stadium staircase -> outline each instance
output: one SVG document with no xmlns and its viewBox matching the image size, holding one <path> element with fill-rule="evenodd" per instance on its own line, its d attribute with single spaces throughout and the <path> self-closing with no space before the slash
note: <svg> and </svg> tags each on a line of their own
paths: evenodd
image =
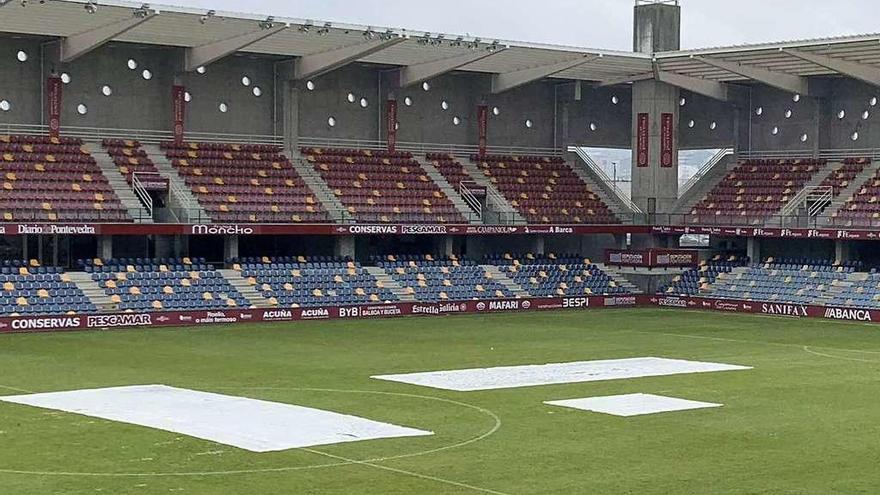
<svg viewBox="0 0 880 495">
<path fill-rule="evenodd" d="M 516 298 L 523 298 L 531 296 L 523 287 L 508 277 L 495 265 L 480 265 L 491 277 L 502 285 L 512 293 L 513 293 Z"/>
<path fill-rule="evenodd" d="M 479 214 L 472 210 L 459 194 L 430 161 L 417 156 L 416 159 L 428 175 L 437 185 L 440 189 L 450 200 L 455 207 L 461 214 L 464 218 L 469 219 L 469 223 L 474 224 L 481 224 L 482 222 L 479 217 Z"/>
<path fill-rule="evenodd" d="M 566 155 L 566 163 L 579 178 L 583 182 L 601 199 L 622 223 L 633 223 L 633 216 L 638 212 L 638 208 L 622 192 L 615 189 L 611 179 L 606 176 L 602 178 L 597 171 L 599 169 L 586 161 L 590 158 L 585 154 L 572 153 Z"/>
<path fill-rule="evenodd" d="M 596 266 L 611 277 L 617 286 L 624 288 L 629 294 L 641 294 L 642 292 L 638 287 L 629 281 L 619 268 L 607 266 L 598 262 Z"/>
<path fill-rule="evenodd" d="M 845 189 L 841 190 L 828 207 L 819 216 L 819 225 L 826 225 L 830 224 L 835 214 L 840 214 L 845 207 L 848 201 L 856 195 L 867 184 L 872 181 L 880 169 L 880 163 L 874 163 L 864 168 L 850 183 Z"/>
<path fill-rule="evenodd" d="M 457 157 L 456 155 L 455 159 L 460 162 L 472 179 L 479 185 L 487 188 L 487 200 L 493 209 L 499 213 L 502 217 L 509 218 L 513 224 L 523 225 L 527 223 L 526 219 L 513 207 L 485 176 L 475 163 L 471 162 L 468 157 Z"/>
<path fill-rule="evenodd" d="M 402 286 L 396 281 L 383 269 L 375 266 L 364 266 L 365 270 L 377 280 L 383 284 L 385 288 L 389 289 L 400 301 L 407 302 L 414 302 L 415 298 L 413 294 L 406 293 Z"/>
<path fill-rule="evenodd" d="M 242 277 L 240 272 L 230 269 L 220 269 L 218 271 L 225 280 L 233 287 L 247 300 L 251 307 L 262 309 L 274 307 L 256 290 L 254 286 L 249 285 L 246 279 Z"/>
<path fill-rule="evenodd" d="M 143 144 L 142 147 L 157 168 L 161 176 L 169 180 L 169 199 L 168 206 L 172 211 L 176 211 L 180 221 L 194 223 L 211 223 L 210 217 L 205 209 L 200 205 L 189 187 L 179 175 L 163 151 L 161 151 L 158 145 Z"/>
<path fill-rule="evenodd" d="M 107 180 L 110 186 L 116 194 L 122 204 L 136 223 L 153 223 L 153 219 L 150 214 L 141 201 L 135 194 L 125 177 L 102 146 L 101 142 L 86 142 L 84 144 Z"/>
<path fill-rule="evenodd" d="M 305 183 L 312 191 L 315 195 L 316 199 L 322 204 L 325 210 L 329 213 L 331 220 L 337 223 L 354 223 L 354 219 L 341 202 L 332 191 L 328 185 L 320 176 L 309 163 L 304 160 L 299 150 L 292 152 L 288 151 L 292 166 Z"/>
<path fill-rule="evenodd" d="M 698 203 L 711 191 L 715 188 L 718 184 L 737 164 L 736 155 L 729 149 L 722 152 L 704 165 L 689 181 L 679 188 L 679 198 L 673 210 L 674 214 L 689 214 Z"/>
<path fill-rule="evenodd" d="M 100 287 L 91 277 L 90 273 L 80 272 L 67 272 L 67 275 L 72 283 L 83 292 L 83 293 L 95 306 L 100 312 L 107 312 L 115 310 L 116 305 L 111 301 L 110 297 L 106 295 L 105 290 Z"/>
</svg>

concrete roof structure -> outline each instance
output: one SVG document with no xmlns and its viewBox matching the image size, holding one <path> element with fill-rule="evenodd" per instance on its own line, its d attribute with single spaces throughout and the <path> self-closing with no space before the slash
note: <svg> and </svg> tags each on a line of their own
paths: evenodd
<svg viewBox="0 0 880 495">
<path fill-rule="evenodd" d="M 0 0 L 0 32 L 62 39 L 61 61 L 68 61 L 107 42 L 116 41 L 188 48 L 193 61 L 186 70 L 194 70 L 199 61 L 206 63 L 236 52 L 278 57 L 282 59 L 305 58 L 318 73 L 321 61 L 339 59 L 398 67 L 430 68 L 434 74 L 443 70 L 485 73 L 521 84 L 526 77 L 597 82 L 601 84 L 624 83 L 655 77 L 677 85 L 713 92 L 724 90 L 707 84 L 757 81 L 787 90 L 807 93 L 805 77 L 841 75 L 880 85 L 880 34 L 876 34 L 645 54 L 580 47 L 559 46 L 380 27 L 281 17 L 271 17 L 112 0 L 97 2 L 89 0 Z"/>
</svg>

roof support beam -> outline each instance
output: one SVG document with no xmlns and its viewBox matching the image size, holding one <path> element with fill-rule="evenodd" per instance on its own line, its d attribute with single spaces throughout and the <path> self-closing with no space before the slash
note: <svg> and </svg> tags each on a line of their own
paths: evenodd
<svg viewBox="0 0 880 495">
<path fill-rule="evenodd" d="M 834 71 L 846 76 L 856 79 L 875 86 L 880 86 L 880 71 L 875 67 L 866 65 L 859 63 L 794 49 L 783 49 L 782 52 L 795 57 Z"/>
<path fill-rule="evenodd" d="M 807 78 L 769 70 L 753 66 L 712 58 L 698 56 L 693 58 L 707 65 L 721 69 L 768 85 L 788 92 L 805 95 L 810 95 L 809 85 Z"/>
<path fill-rule="evenodd" d="M 215 41 L 204 45 L 187 49 L 185 59 L 186 60 L 185 69 L 188 72 L 195 71 L 198 67 L 207 65 L 215 61 L 225 57 L 262 40 L 288 29 L 286 25 L 279 26 L 247 33 L 234 37 L 222 40 Z"/>
<path fill-rule="evenodd" d="M 378 39 L 310 55 L 304 56 L 296 60 L 294 75 L 295 79 L 299 80 L 324 74 L 340 68 L 363 58 L 379 52 L 405 41 L 402 36 L 388 40 Z"/>
<path fill-rule="evenodd" d="M 526 84 L 546 78 L 597 59 L 600 57 L 596 55 L 592 55 L 553 64 L 535 67 L 504 73 L 492 75 L 492 94 L 497 94 L 508 91 Z"/>
<path fill-rule="evenodd" d="M 157 13 L 153 12 L 141 17 L 133 16 L 128 19 L 109 24 L 78 34 L 72 35 L 61 40 L 60 49 L 60 62 L 68 63 L 84 55 L 123 34 L 157 17 Z"/>
<path fill-rule="evenodd" d="M 656 78 L 654 72 L 645 72 L 645 73 L 629 75 L 618 78 L 605 80 L 599 82 L 593 87 L 599 88 L 647 80 Z"/>
<path fill-rule="evenodd" d="M 485 50 L 470 52 L 461 55 L 428 62 L 410 65 L 400 69 L 399 74 L 399 83 L 401 88 L 408 87 L 453 71 L 467 65 L 501 52 L 503 49 L 493 51 Z"/>
<path fill-rule="evenodd" d="M 725 102 L 730 102 L 732 97 L 729 85 L 705 79 L 682 75 L 676 73 L 663 71 L 658 69 L 656 80 L 694 93 Z"/>
</svg>

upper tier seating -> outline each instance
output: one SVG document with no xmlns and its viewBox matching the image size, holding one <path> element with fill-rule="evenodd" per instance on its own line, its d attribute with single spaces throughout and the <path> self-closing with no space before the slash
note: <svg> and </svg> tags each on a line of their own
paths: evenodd
<svg viewBox="0 0 880 495">
<path fill-rule="evenodd" d="M 748 265 L 749 261 L 747 257 L 740 257 L 734 256 L 724 257 L 717 255 L 710 260 L 701 262 L 699 267 L 688 270 L 673 279 L 672 283 L 662 286 L 658 290 L 658 294 L 690 296 L 697 295 L 701 288 L 706 288 L 716 280 L 720 273 L 729 273 L 735 268 Z"/>
<path fill-rule="evenodd" d="M 577 175 L 561 157 L 472 155 L 471 159 L 478 165 L 489 180 L 520 214 L 524 216 L 529 223 L 538 224 L 556 223 L 571 224 L 611 224 L 620 222 L 601 200 Z"/>
<path fill-rule="evenodd" d="M 328 222 L 329 218 L 323 207 L 277 146 L 245 144 L 193 143 L 182 143 L 162 142 L 161 147 L 213 220 L 223 222 L 260 222 L 277 223 Z"/>
<path fill-rule="evenodd" d="M 19 221 L 128 222 L 133 221 L 80 139 L 37 136 L 0 136 L 0 216 L 0 221 Z"/>
<path fill-rule="evenodd" d="M 0 316 L 26 316 L 74 314 L 96 312 L 96 307 L 68 277 L 61 268 L 40 266 L 35 260 L 29 262 L 17 261 L 3 261 L 0 265 Z"/>
<path fill-rule="evenodd" d="M 856 270 L 860 268 L 860 263 L 837 264 L 823 260 L 794 259 L 790 260 L 769 258 L 766 262 L 742 268 L 735 268 L 729 273 L 719 274 L 714 283 L 701 285 L 699 295 L 714 298 L 766 302 L 774 302 L 805 305 L 815 304 L 822 305 L 848 305 L 854 307 L 863 307 L 868 304 L 880 307 L 880 292 L 877 281 L 871 281 L 866 274 L 855 274 Z"/>
<path fill-rule="evenodd" d="M 835 218 L 835 223 L 850 226 L 876 226 L 880 225 L 880 169 L 871 178 L 866 181 L 852 197 L 847 199 L 847 201 L 839 210 L 831 216 Z M 870 163 L 870 159 L 866 160 Z"/>
<path fill-rule="evenodd" d="M 465 219 L 450 200 L 430 178 L 411 153 L 349 149 L 302 148 L 301 153 L 321 176 L 353 217 L 360 222 L 402 223 L 466 223 Z"/>
<path fill-rule="evenodd" d="M 453 155 L 442 153 L 427 153 L 426 158 L 441 174 L 446 180 L 456 191 L 460 191 L 460 185 L 462 181 L 473 181 L 473 179 L 460 162 L 455 159 Z"/>
<path fill-rule="evenodd" d="M 247 300 L 217 271 L 202 259 L 139 259 L 87 260 L 82 262 L 83 268 L 99 285 L 117 306 L 117 309 L 125 312 L 171 310 L 207 310 L 249 306 Z"/>
<path fill-rule="evenodd" d="M 473 261 L 452 256 L 448 258 L 436 258 L 430 255 L 391 255 L 372 259 L 377 266 L 383 269 L 409 294 L 413 295 L 416 301 L 425 302 L 480 300 L 503 298 L 513 298 L 514 294 L 506 287 L 498 281 L 493 279 L 490 273 Z"/>
<path fill-rule="evenodd" d="M 487 256 L 487 263 L 497 265 L 506 276 L 514 281 L 531 295 L 537 297 L 551 297 L 624 294 L 628 292 L 625 288 L 618 286 L 611 277 L 587 259 L 571 254 L 556 255 L 552 253 L 538 256 L 531 254 L 518 255 L 514 254 L 493 255 Z"/>
<path fill-rule="evenodd" d="M 835 167 L 826 179 L 819 185 L 825 187 L 832 187 L 834 196 L 837 196 L 841 191 L 849 186 L 852 180 L 856 178 L 865 168 L 871 164 L 871 158 L 856 159 L 854 158 L 848 158 L 840 165 Z"/>
<path fill-rule="evenodd" d="M 749 160 L 739 164 L 709 193 L 693 208 L 690 221 L 695 224 L 705 223 L 714 224 L 746 224 L 759 225 L 768 217 L 777 214 L 788 201 L 800 192 L 826 162 L 825 160 L 808 159 L 794 160 L 777 160 Z"/>
<path fill-rule="evenodd" d="M 296 256 L 298 257 L 254 258 L 246 258 L 239 260 L 231 260 L 233 266 L 272 306 L 297 308 L 302 307 L 315 307 L 336 305 L 379 304 L 399 300 L 394 294 L 358 263 L 341 258 Z"/>
<path fill-rule="evenodd" d="M 154 174 L 158 175 L 159 171 L 147 154 L 145 150 L 141 148 L 141 142 L 134 140 L 110 139 L 103 139 L 102 144 L 122 174 L 125 176 L 128 183 L 132 184 L 132 176 L 134 173 L 143 174 Z"/>
</svg>

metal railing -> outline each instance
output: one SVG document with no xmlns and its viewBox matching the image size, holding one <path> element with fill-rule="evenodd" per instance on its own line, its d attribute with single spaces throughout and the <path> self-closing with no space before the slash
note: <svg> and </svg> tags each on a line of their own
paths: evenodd
<svg viewBox="0 0 880 495">
<path fill-rule="evenodd" d="M 386 141 L 378 140 L 367 140 L 309 137 L 298 137 L 298 145 L 304 147 L 331 148 L 346 148 L 376 150 L 387 150 L 388 145 Z M 442 143 L 406 142 L 397 141 L 396 150 L 410 152 L 414 154 L 439 153 L 447 153 L 455 155 L 471 155 L 479 153 L 479 146 L 473 145 Z M 490 150 L 491 154 L 500 155 L 535 156 L 562 156 L 564 150 L 556 148 L 501 146 L 492 146 Z"/>
<path fill-rule="evenodd" d="M 140 176 L 145 175 L 155 177 L 161 177 L 158 173 L 138 172 L 132 173 L 132 189 L 146 210 L 149 218 L 153 218 L 154 214 L 154 206 L 152 198 L 149 193 L 144 187 L 139 177 Z"/>
<path fill-rule="evenodd" d="M 834 188 L 830 186 L 808 186 L 803 189 L 789 201 L 786 204 L 780 212 L 780 216 L 785 217 L 797 215 L 798 212 L 803 208 L 809 217 L 813 217 L 817 216 L 829 206 L 834 196 Z"/>
<path fill-rule="evenodd" d="M 577 147 L 569 147 L 568 151 L 576 154 L 590 169 L 596 176 L 598 180 L 605 184 L 608 188 L 616 197 L 619 202 L 635 214 L 644 213 L 617 185 L 597 163 L 592 158 L 583 148 Z"/>
<path fill-rule="evenodd" d="M 708 161 L 683 185 L 679 189 L 678 197 L 681 198 L 695 185 L 721 162 L 727 157 L 733 155 L 733 148 L 725 148 L 720 150 Z"/>
<path fill-rule="evenodd" d="M 134 139 L 146 144 L 158 144 L 163 141 L 174 140 L 172 131 L 135 129 L 103 128 L 94 127 L 64 126 L 61 134 L 66 137 L 79 138 L 84 140 L 99 141 L 103 139 Z M 283 136 L 251 134 L 188 132 L 186 136 L 187 141 L 239 144 L 261 144 L 283 146 Z M 47 125 L 9 124 L 0 124 L 0 134 L 13 135 L 37 135 L 42 136 L 49 135 L 49 129 Z"/>
<path fill-rule="evenodd" d="M 483 219 L 482 204 L 471 189 L 467 186 L 469 185 L 472 187 L 476 185 L 476 183 L 472 181 L 459 181 L 459 194 L 468 205 L 472 212 L 476 214 L 475 218 L 481 222 Z"/>
</svg>

